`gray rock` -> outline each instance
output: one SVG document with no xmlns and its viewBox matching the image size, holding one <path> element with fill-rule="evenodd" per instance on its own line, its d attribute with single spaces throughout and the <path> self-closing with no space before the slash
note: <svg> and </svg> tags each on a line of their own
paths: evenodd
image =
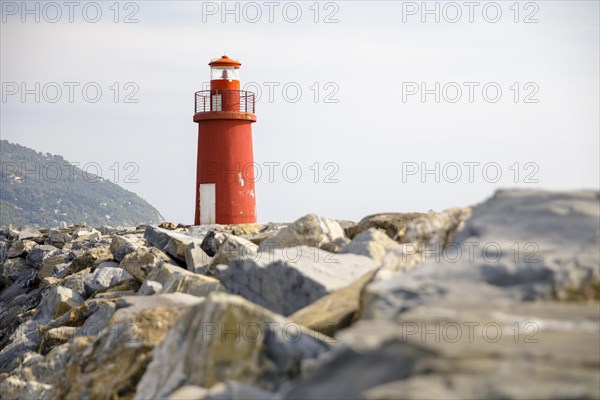
<svg viewBox="0 0 600 400">
<path fill-rule="evenodd" d="M 157 293 L 184 293 L 196 296 L 206 296 L 213 292 L 226 292 L 226 290 L 218 280 L 210 277 L 193 273 L 182 268 L 168 263 L 163 262 L 155 268 L 149 273 L 145 282 L 149 282 L 145 287 L 143 293 L 149 292 L 151 288 L 155 290 L 158 289 Z"/>
<path fill-rule="evenodd" d="M 89 275 L 86 285 L 86 289 L 89 294 L 99 290 L 104 289 L 122 282 L 133 278 L 127 271 L 121 268 L 109 267 L 108 266 L 103 268 L 99 268 Z"/>
<path fill-rule="evenodd" d="M 202 242 L 200 248 L 209 256 L 213 258 L 218 251 L 222 243 L 225 241 L 226 237 L 224 233 L 222 232 L 212 230 L 207 233 Z"/>
<path fill-rule="evenodd" d="M 113 255 L 114 259 L 119 262 L 128 254 L 136 250 L 140 245 L 138 242 L 138 237 L 134 235 L 112 235 L 112 241 L 110 246 L 110 250 Z"/>
<path fill-rule="evenodd" d="M 600 393 L 600 379 L 596 369 L 600 347 L 597 338 L 600 321 L 594 306 L 553 303 L 523 303 L 520 310 L 511 307 L 494 305 L 495 310 L 490 310 L 490 303 L 439 303 L 434 307 L 423 307 L 404 314 L 401 321 L 362 321 L 337 335 L 339 345 L 313 365 L 306 377 L 283 387 L 276 398 L 291 399 L 354 398 L 378 399 L 451 398 L 505 398 L 512 399 L 535 398 L 597 398 Z"/>
<path fill-rule="evenodd" d="M 90 274 L 86 271 L 81 271 L 81 272 L 70 275 L 65 278 L 64 279 L 61 284 L 65 287 L 72 290 L 76 293 L 83 298 L 86 298 L 90 295 L 86 289 L 86 282 L 90 282 Z"/>
<path fill-rule="evenodd" d="M 47 245 L 38 245 L 33 248 L 27 255 L 26 259 L 29 264 L 39 269 L 43 264 L 46 259 L 52 255 L 60 253 L 60 250 L 53 246 Z"/>
<path fill-rule="evenodd" d="M 142 284 L 137 294 L 140 295 L 146 296 L 156 294 L 160 292 L 163 286 L 158 282 L 146 279 Z"/>
<path fill-rule="evenodd" d="M 84 300 L 80 295 L 73 290 L 60 285 L 56 285 L 51 287 L 42 300 L 35 314 L 34 319 L 38 321 L 45 321 L 57 318 L 66 312 L 84 302 Z"/>
<path fill-rule="evenodd" d="M 73 231 L 72 235 L 75 241 L 89 241 L 94 242 L 100 240 L 102 234 L 98 230 L 91 228 L 85 227 L 81 227 L 83 228 L 78 228 Z"/>
<path fill-rule="evenodd" d="M 369 271 L 377 268 L 379 264 L 370 258 L 352 254 L 335 254 L 314 248 L 301 246 L 293 248 L 276 249 L 272 252 L 259 252 L 254 259 L 235 259 L 228 265 L 217 266 L 217 276 L 231 293 L 238 294 L 253 302 L 273 311 L 287 316 L 322 297 L 334 291 L 349 285 Z"/>
<path fill-rule="evenodd" d="M 60 249 L 64 247 L 66 243 L 70 242 L 72 239 L 71 235 L 65 232 L 62 232 L 56 229 L 51 229 L 47 235 L 47 239 L 48 243 Z"/>
<path fill-rule="evenodd" d="M 299 375 L 302 360 L 315 357 L 328 348 L 317 333 L 293 324 L 284 318 L 249 302 L 238 296 L 233 296 L 222 293 L 213 293 L 198 304 L 192 307 L 181 316 L 160 345 L 153 351 L 152 360 L 137 387 L 136 399 L 164 398 L 183 385 L 197 385 L 203 387 L 211 387 L 218 382 L 235 381 L 264 390 L 273 390 L 288 378 Z M 295 340 L 290 340 L 287 335 L 293 335 Z"/>
<path fill-rule="evenodd" d="M 598 192 L 557 193 L 538 191 L 499 191 L 493 198 L 475 208 L 473 215 L 455 241 L 444 251 L 437 254 L 418 267 L 394 279 L 372 283 L 365 288 L 363 300 L 366 317 L 395 319 L 399 314 L 420 304 L 434 302 L 442 298 L 457 299 L 471 298 L 475 301 L 489 301 L 494 298 L 515 301 L 543 299 L 548 300 L 600 300 L 600 234 L 598 228 L 600 221 Z"/>
<path fill-rule="evenodd" d="M 218 246 L 219 246 L 217 251 L 209 265 L 209 270 L 213 271 L 216 266 L 220 264 L 229 264 L 231 260 L 238 259 L 255 258 L 258 253 L 259 246 L 246 239 L 233 235 L 222 233 L 221 236 L 223 240 Z"/>
<path fill-rule="evenodd" d="M 15 240 L 11 245 L 8 251 L 8 258 L 21 257 L 25 257 L 37 244 L 30 240 Z"/>
<path fill-rule="evenodd" d="M 29 226 L 27 226 L 22 228 L 21 229 L 18 236 L 18 240 L 30 239 L 42 237 L 41 233 L 37 228 Z"/>
<path fill-rule="evenodd" d="M 8 339 L 7 343 L 0 351 L 0 372 L 10 371 L 16 367 L 14 364 L 19 362 L 26 352 L 37 351 L 40 341 L 40 337 L 38 329 L 39 323 L 38 321 L 29 320 L 19 325 L 17 329 L 13 331 Z"/>
<path fill-rule="evenodd" d="M 123 269 L 130 273 L 130 274 L 141 282 L 143 282 L 151 271 L 164 262 L 169 263 L 172 261 L 168 256 L 158 249 L 153 247 L 148 248 L 146 247 L 140 247 L 131 253 L 125 256 L 118 266 Z"/>
<path fill-rule="evenodd" d="M 273 236 L 264 240 L 260 244 L 260 249 L 264 251 L 269 251 L 274 248 L 280 248 L 296 246 L 306 246 L 322 248 L 330 250 L 345 246 L 349 241 L 345 236 L 343 228 L 334 220 L 312 214 L 308 214 L 290 225 L 281 229 Z"/>
<path fill-rule="evenodd" d="M 381 262 L 388 251 L 401 248 L 400 244 L 390 238 L 384 231 L 374 228 L 369 228 L 353 238 L 351 242 L 340 250 L 341 254 L 349 253 L 367 256 L 379 262 Z"/>
<path fill-rule="evenodd" d="M 202 263 L 201 254 L 197 252 L 201 249 L 202 240 L 198 238 L 193 237 L 181 232 L 164 229 L 153 226 L 148 226 L 145 231 L 144 236 L 147 241 L 154 246 L 163 251 L 177 260 L 185 262 L 188 270 L 195 272 L 197 268 L 200 268 Z"/>
<path fill-rule="evenodd" d="M 3 280 L 5 282 L 9 284 L 18 280 L 20 276 L 24 275 L 27 271 L 35 270 L 35 268 L 30 265 L 22 258 L 12 258 L 4 261 L 0 266 L 0 276 Z"/>
</svg>

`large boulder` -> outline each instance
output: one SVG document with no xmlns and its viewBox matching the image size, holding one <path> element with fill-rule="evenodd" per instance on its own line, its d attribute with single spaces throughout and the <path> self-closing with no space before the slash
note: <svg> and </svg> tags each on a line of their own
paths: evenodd
<svg viewBox="0 0 600 400">
<path fill-rule="evenodd" d="M 225 292 L 227 291 L 219 281 L 210 277 L 193 273 L 182 268 L 165 262 L 163 262 L 152 270 L 148 275 L 142 287 L 144 289 L 149 286 L 153 286 L 156 293 L 176 293 L 180 292 L 197 296 L 206 296 L 213 292 Z"/>
<path fill-rule="evenodd" d="M 258 253 L 252 258 L 232 260 L 229 265 L 218 265 L 216 275 L 231 293 L 238 294 L 247 299 L 268 309 L 286 316 L 291 314 L 326 295 L 351 284 L 369 271 L 377 268 L 379 264 L 370 258 L 352 254 L 336 254 L 310 247 L 300 246 L 292 248 L 277 249 Z"/>
<path fill-rule="evenodd" d="M 102 268 L 98 268 L 93 272 L 89 274 L 88 280 L 86 283 L 86 291 L 90 294 L 100 290 L 106 289 L 117 284 L 133 278 L 127 271 L 121 268 L 112 266 L 106 266 Z"/>
<path fill-rule="evenodd" d="M 39 269 L 43 264 L 46 259 L 52 255 L 60 254 L 62 252 L 55 247 L 50 245 L 38 245 L 33 248 L 27 255 L 26 259 L 29 264 Z"/>
<path fill-rule="evenodd" d="M 76 292 L 71 289 L 58 285 L 53 285 L 43 298 L 38 307 L 34 318 L 42 321 L 54 319 L 60 316 L 84 302 L 84 299 Z"/>
<path fill-rule="evenodd" d="M 379 262 L 381 262 L 385 255 L 392 249 L 400 249 L 401 245 L 389 237 L 384 231 L 374 228 L 369 228 L 353 238 L 351 242 L 340 250 L 340 253 L 349 253 L 363 255 L 371 258 Z"/>
<path fill-rule="evenodd" d="M 141 247 L 126 255 L 120 263 L 120 268 L 124 269 L 141 282 L 143 282 L 151 271 L 164 262 L 169 263 L 172 261 L 167 255 L 158 249 L 153 247 Z"/>
<path fill-rule="evenodd" d="M 474 303 L 496 299 L 508 301 L 538 300 L 585 301 L 598 301 L 600 297 L 600 234 L 598 227 L 600 220 L 598 192 L 585 191 L 568 193 L 517 190 L 497 192 L 494 197 L 474 209 L 473 216 L 467 223 L 464 229 L 445 250 L 431 257 L 418 267 L 390 280 L 375 282 L 366 287 L 363 297 L 366 318 L 394 318 L 412 307 L 442 299 L 454 299 L 459 300 L 472 299 Z"/>
<path fill-rule="evenodd" d="M 76 242 L 87 241 L 92 241 L 92 242 L 100 240 L 102 233 L 97 230 L 92 228 L 86 227 L 81 227 L 73 230 L 72 236 Z"/>
<path fill-rule="evenodd" d="M 260 242 L 260 249 L 264 251 L 269 251 L 275 248 L 280 248 L 296 246 L 306 246 L 320 248 L 331 251 L 335 251 L 349 242 L 344 233 L 344 231 L 340 224 L 334 220 L 312 214 L 308 214 L 290 225 L 279 230 L 272 236 Z"/>
<path fill-rule="evenodd" d="M 101 246 L 82 250 L 80 254 L 76 255 L 72 261 L 69 270 L 70 273 L 74 273 L 78 272 L 87 268 L 94 268 L 98 265 L 105 261 L 109 261 L 113 259 L 113 257 L 110 251 L 108 246 Z"/>
<path fill-rule="evenodd" d="M 26 257 L 29 252 L 33 250 L 33 248 L 37 246 L 37 243 L 33 241 L 23 239 L 25 240 L 16 240 L 12 242 L 9 249 L 7 254 L 8 258 L 21 257 Z"/>
<path fill-rule="evenodd" d="M 356 318 L 359 313 L 361 305 L 360 302 L 362 292 L 364 288 L 373 278 L 377 273 L 377 268 L 368 272 L 350 285 L 338 290 L 319 299 L 289 316 L 290 320 L 305 326 L 311 329 L 325 334 L 329 336 L 333 336 L 340 330 L 349 326 Z"/>
<path fill-rule="evenodd" d="M 235 259 L 252 258 L 256 257 L 259 247 L 255 244 L 248 240 L 237 236 L 225 233 L 221 233 L 223 239 L 221 243 L 219 244 L 218 249 L 208 267 L 211 273 L 218 264 L 229 264 L 229 262 Z"/>
<path fill-rule="evenodd" d="M 127 235 L 113 235 L 112 238 L 110 248 L 109 248 L 115 260 L 119 262 L 128 254 L 131 253 L 137 249 L 142 245 L 140 238 L 132 234 Z"/>
<path fill-rule="evenodd" d="M 145 239 L 152 245 L 163 251 L 177 260 L 186 264 L 188 270 L 194 272 L 206 266 L 210 259 L 201 249 L 202 239 L 194 237 L 182 232 L 168 230 L 153 226 L 148 226 L 144 233 Z"/>
<path fill-rule="evenodd" d="M 507 308 L 501 312 L 490 312 L 489 305 L 482 303 L 478 309 L 457 309 L 435 308 L 408 313 L 400 322 L 384 321 L 361 321 L 336 335 L 339 345 L 319 361 L 304 378 L 282 388 L 276 398 L 291 399 L 355 398 L 376 399 L 451 399 L 474 399 L 497 398 L 516 399 L 539 398 L 598 398 L 600 394 L 600 377 L 597 372 L 600 345 L 597 339 L 598 314 L 592 307 L 581 305 L 549 304 L 542 309 L 530 303 L 520 310 Z"/>
<path fill-rule="evenodd" d="M 446 246 L 452 239 L 454 233 L 460 231 L 465 221 L 471 216 L 471 210 L 468 208 L 452 208 L 443 212 L 415 213 L 385 213 L 368 216 L 362 219 L 354 228 L 354 233 L 358 234 L 371 228 L 375 228 L 383 230 L 392 239 L 400 243 L 409 243 L 414 242 L 425 243 L 429 242 L 433 243 L 437 243 L 442 247 Z"/>
<path fill-rule="evenodd" d="M 164 398 L 183 385 L 195 385 L 210 388 L 219 382 L 231 380 L 269 391 L 276 390 L 285 380 L 300 374 L 300 363 L 307 358 L 315 358 L 329 346 L 319 338 L 319 334 L 292 323 L 284 318 L 237 296 L 216 293 L 209 296 L 183 314 L 152 355 L 152 360 L 137 387 L 136 399 Z"/>
<path fill-rule="evenodd" d="M 47 238 L 47 242 L 52 245 L 60 249 L 62 249 L 68 242 L 72 241 L 72 237 L 69 233 L 65 231 L 61 231 L 57 229 L 52 229 L 48 231 Z"/>
<path fill-rule="evenodd" d="M 18 239 L 21 240 L 27 239 L 31 239 L 31 240 L 39 238 L 43 238 L 42 234 L 37 228 L 29 226 L 26 226 L 21 228 L 18 235 Z"/>
</svg>

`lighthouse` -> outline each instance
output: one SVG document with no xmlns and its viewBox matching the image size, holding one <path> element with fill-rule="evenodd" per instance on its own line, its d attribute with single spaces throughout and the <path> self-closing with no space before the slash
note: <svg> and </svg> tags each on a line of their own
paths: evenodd
<svg viewBox="0 0 600 400">
<path fill-rule="evenodd" d="M 193 119 L 198 125 L 197 177 L 196 181 L 195 224 L 239 224 L 256 222 L 256 207 L 254 183 L 254 168 L 251 124 L 256 122 L 254 93 L 240 90 L 239 72 L 241 63 L 224 55 L 220 58 L 212 60 L 209 64 L 211 73 L 210 90 L 199 91 L 195 93 L 195 111 Z"/>
</svg>

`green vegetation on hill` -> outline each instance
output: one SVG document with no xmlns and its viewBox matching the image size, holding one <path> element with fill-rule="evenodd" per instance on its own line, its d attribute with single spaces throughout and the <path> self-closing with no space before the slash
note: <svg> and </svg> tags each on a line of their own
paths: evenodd
<svg viewBox="0 0 600 400">
<path fill-rule="evenodd" d="M 134 193 L 124 189 L 116 184 L 95 175 L 85 172 L 71 164 L 58 155 L 44 154 L 20 145 L 11 143 L 5 140 L 0 140 L 0 226 L 11 224 L 16 226 L 33 225 L 44 227 L 78 224 L 86 224 L 92 226 L 108 225 L 113 226 L 134 226 L 144 223 L 156 223 L 164 220 L 159 212 L 147 202 Z"/>
</svg>

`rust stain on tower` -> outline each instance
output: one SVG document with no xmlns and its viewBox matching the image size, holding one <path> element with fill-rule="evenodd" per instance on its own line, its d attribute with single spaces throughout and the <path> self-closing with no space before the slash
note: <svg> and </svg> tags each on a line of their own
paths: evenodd
<svg viewBox="0 0 600 400">
<path fill-rule="evenodd" d="M 198 123 L 198 148 L 196 190 L 195 225 L 212 223 L 227 224 L 256 223 L 256 210 L 254 168 L 251 123 L 256 122 L 254 93 L 240 90 L 239 71 L 241 63 L 225 55 L 210 62 L 211 78 L 210 90 L 196 92 L 194 122 Z"/>
</svg>

